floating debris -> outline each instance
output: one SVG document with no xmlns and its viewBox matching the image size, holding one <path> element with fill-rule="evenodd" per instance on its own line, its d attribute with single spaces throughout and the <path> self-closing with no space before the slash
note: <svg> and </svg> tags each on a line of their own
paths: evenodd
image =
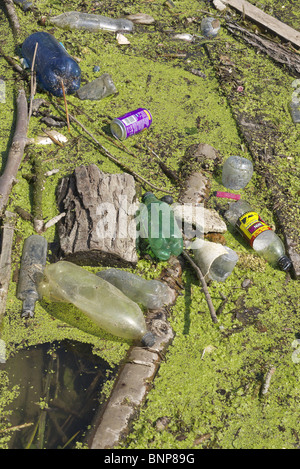
<svg viewBox="0 0 300 469">
<path fill-rule="evenodd" d="M 118 44 L 122 45 L 126 45 L 131 43 L 130 42 L 127 37 L 120 33 L 117 33 L 116 37 Z"/>
<path fill-rule="evenodd" d="M 60 144 L 68 142 L 67 141 L 67 137 L 60 133 L 55 130 L 47 130 L 49 131 L 45 131 L 46 135 L 38 135 L 37 137 L 28 139 L 28 143 L 34 143 L 38 145 L 47 145 L 59 142 Z"/>
<path fill-rule="evenodd" d="M 6 344 L 4 340 L 0 339 L 0 363 L 6 363 Z"/>
<path fill-rule="evenodd" d="M 209 38 L 213 38 L 216 37 L 220 29 L 220 22 L 219 20 L 212 17 L 206 17 L 202 19 L 201 24 L 201 31 L 204 36 Z"/>
<path fill-rule="evenodd" d="M 117 93 L 117 90 L 113 82 L 112 78 L 109 73 L 105 73 L 88 84 L 87 84 L 82 87 L 77 91 L 77 95 L 79 99 L 84 100 L 99 100 L 112 94 Z"/>
<path fill-rule="evenodd" d="M 81 12 L 72 11 L 70 12 L 66 12 L 60 15 L 53 17 L 49 19 L 50 24 L 51 24 L 64 29 L 76 29 L 94 31 L 102 30 L 115 32 L 117 31 L 132 32 L 134 27 L 133 22 L 127 19 L 116 19 L 94 14 L 83 13 Z"/>
<path fill-rule="evenodd" d="M 135 14 L 127 15 L 126 18 L 134 23 L 139 24 L 151 24 L 155 22 L 155 20 L 151 15 L 142 13 L 137 13 Z"/>
</svg>

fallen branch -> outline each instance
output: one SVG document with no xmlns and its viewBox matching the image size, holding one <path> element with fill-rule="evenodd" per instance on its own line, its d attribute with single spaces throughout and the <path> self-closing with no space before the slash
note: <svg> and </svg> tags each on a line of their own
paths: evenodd
<svg viewBox="0 0 300 469">
<path fill-rule="evenodd" d="M 295 53 L 290 52 L 287 48 L 268 39 L 260 36 L 251 32 L 244 28 L 234 23 L 226 22 L 226 27 L 229 32 L 235 36 L 242 39 L 242 40 L 266 54 L 276 62 L 282 65 L 286 66 L 290 73 L 294 76 L 299 77 L 300 71 L 300 57 Z"/>
<path fill-rule="evenodd" d="M 22 88 L 19 92 L 17 99 L 17 117 L 15 133 L 14 134 L 11 147 L 9 151 L 6 165 L 3 173 L 0 178 L 0 217 L 4 213 L 10 194 L 13 184 L 16 183 L 16 176 L 23 157 L 24 150 L 27 143 L 28 119 L 28 112 L 27 101 L 24 89 Z"/>
<path fill-rule="evenodd" d="M 18 35 L 19 34 L 21 29 L 20 25 L 14 6 L 13 0 L 4 0 L 4 1 L 6 8 L 11 24 L 14 34 L 14 35 Z"/>
<path fill-rule="evenodd" d="M 208 290 L 206 282 L 200 268 L 197 266 L 193 260 L 185 250 L 182 253 L 183 255 L 189 262 L 194 269 L 202 285 L 203 291 L 208 305 L 212 320 L 215 323 L 219 322 L 218 321 L 214 307 Z"/>
<path fill-rule="evenodd" d="M 159 191 L 169 194 L 171 193 L 162 188 L 160 188 L 154 185 L 125 165 L 121 162 L 108 151 L 94 136 L 85 126 L 72 115 L 69 112 L 69 118 L 70 120 L 75 122 L 89 135 L 96 144 L 105 154 L 108 158 L 119 166 L 120 166 L 126 171 L 131 174 L 134 178 L 156 190 Z M 64 113 L 64 109 L 60 106 L 53 103 L 55 107 L 59 108 Z"/>
</svg>

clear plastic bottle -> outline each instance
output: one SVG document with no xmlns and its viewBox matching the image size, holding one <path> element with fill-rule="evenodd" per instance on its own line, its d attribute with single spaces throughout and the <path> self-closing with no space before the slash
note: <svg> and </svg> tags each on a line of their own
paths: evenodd
<svg viewBox="0 0 300 469">
<path fill-rule="evenodd" d="M 253 172 L 253 165 L 251 161 L 245 158 L 239 156 L 233 155 L 228 158 L 225 162 L 223 166 L 222 175 L 222 184 L 227 188 L 235 190 L 241 189 L 245 187 L 251 179 Z"/>
<path fill-rule="evenodd" d="M 174 300 L 174 292 L 164 283 L 157 280 L 147 280 L 132 273 L 113 268 L 112 268 L 98 272 L 97 275 L 112 284 L 121 291 L 133 301 L 140 303 L 147 308 L 152 309 L 158 309 L 170 303 Z"/>
<path fill-rule="evenodd" d="M 47 242 L 45 238 L 39 235 L 32 235 L 26 239 L 24 243 L 20 268 L 17 292 L 17 298 L 23 301 L 21 316 L 25 318 L 34 317 L 34 310 L 36 301 L 42 299 L 38 291 L 38 284 L 42 276 L 46 264 L 47 252 Z"/>
<path fill-rule="evenodd" d="M 102 30 L 116 32 L 116 31 L 129 32 L 133 32 L 134 25 L 132 21 L 123 18 L 117 19 L 106 17 L 101 15 L 78 12 L 74 11 L 70 11 L 54 17 L 49 18 L 49 23 L 64 29 L 80 29 L 92 31 L 97 31 Z"/>
<path fill-rule="evenodd" d="M 156 198 L 151 192 L 146 192 L 143 197 L 143 203 L 140 209 L 140 228 L 141 236 L 147 238 L 153 254 L 160 260 L 168 260 L 171 255 L 177 256 L 180 255 L 183 249 L 183 240 L 181 231 L 178 226 L 172 208 L 166 203 Z"/>
<path fill-rule="evenodd" d="M 227 252 L 219 257 L 213 261 L 209 271 L 209 277 L 213 280 L 220 282 L 224 282 L 229 276 L 232 272 L 238 260 L 238 256 L 235 251 L 228 247 L 224 246 Z"/>
<path fill-rule="evenodd" d="M 228 210 L 225 213 L 225 217 L 243 236 L 254 250 L 268 262 L 274 266 L 278 266 L 281 270 L 286 271 L 290 269 L 292 265 L 291 261 L 286 255 L 283 243 L 276 233 L 268 226 L 252 208 L 248 202 L 241 199 L 239 201 L 231 203 Z"/>
<path fill-rule="evenodd" d="M 25 39 L 21 51 L 29 66 L 31 67 L 33 59 L 36 43 L 38 43 L 35 60 L 35 67 L 37 80 L 42 89 L 48 91 L 55 96 L 63 96 L 62 81 L 63 82 L 66 94 L 70 94 L 75 93 L 80 86 L 81 78 L 81 71 L 79 66 L 75 60 L 69 55 L 63 45 L 57 41 L 55 37 L 46 32 L 38 32 L 32 34 Z"/>
<path fill-rule="evenodd" d="M 151 332 L 147 332 L 145 320 L 142 312 L 138 305 L 127 297 L 121 291 L 111 284 L 93 273 L 87 271 L 81 267 L 67 261 L 60 261 L 54 264 L 47 265 L 44 271 L 44 276 L 39 285 L 39 292 L 41 296 L 46 297 L 52 301 L 71 303 L 79 309 L 96 324 L 111 334 L 127 339 L 136 340 L 141 340 L 143 345 L 148 346 L 152 346 L 155 341 L 155 337 Z"/>
<path fill-rule="evenodd" d="M 232 272 L 238 260 L 238 256 L 235 251 L 228 247 L 223 245 L 205 240 L 198 237 L 194 243 L 193 252 L 194 250 L 194 258 L 196 263 L 200 268 L 206 280 L 212 280 L 220 282 L 224 282 Z"/>
</svg>

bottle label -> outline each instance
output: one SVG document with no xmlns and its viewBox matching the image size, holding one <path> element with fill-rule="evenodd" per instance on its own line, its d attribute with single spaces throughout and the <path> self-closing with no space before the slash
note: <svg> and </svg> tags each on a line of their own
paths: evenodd
<svg viewBox="0 0 300 469">
<path fill-rule="evenodd" d="M 256 212 L 249 211 L 243 214 L 237 221 L 236 225 L 238 229 L 241 233 L 246 239 L 252 247 L 254 241 L 257 236 L 263 232 L 271 229 L 260 217 Z"/>
<path fill-rule="evenodd" d="M 147 128 L 149 128 L 152 122 L 152 117 L 149 111 L 145 109 L 140 108 L 136 110 L 128 113 L 118 118 L 118 120 L 122 122 L 125 127 L 126 134 L 126 138 L 127 138 Z"/>
</svg>

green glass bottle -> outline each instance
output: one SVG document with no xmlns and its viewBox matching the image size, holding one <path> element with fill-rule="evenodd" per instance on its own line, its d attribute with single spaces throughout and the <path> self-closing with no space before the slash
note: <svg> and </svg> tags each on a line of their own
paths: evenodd
<svg viewBox="0 0 300 469">
<path fill-rule="evenodd" d="M 143 197 L 142 204 L 140 208 L 140 234 L 142 238 L 147 238 L 153 254 L 160 260 L 168 260 L 171 255 L 179 256 L 183 250 L 183 240 L 181 231 L 178 225 L 171 207 L 166 203 L 156 198 L 151 192 L 146 192 Z"/>
</svg>

